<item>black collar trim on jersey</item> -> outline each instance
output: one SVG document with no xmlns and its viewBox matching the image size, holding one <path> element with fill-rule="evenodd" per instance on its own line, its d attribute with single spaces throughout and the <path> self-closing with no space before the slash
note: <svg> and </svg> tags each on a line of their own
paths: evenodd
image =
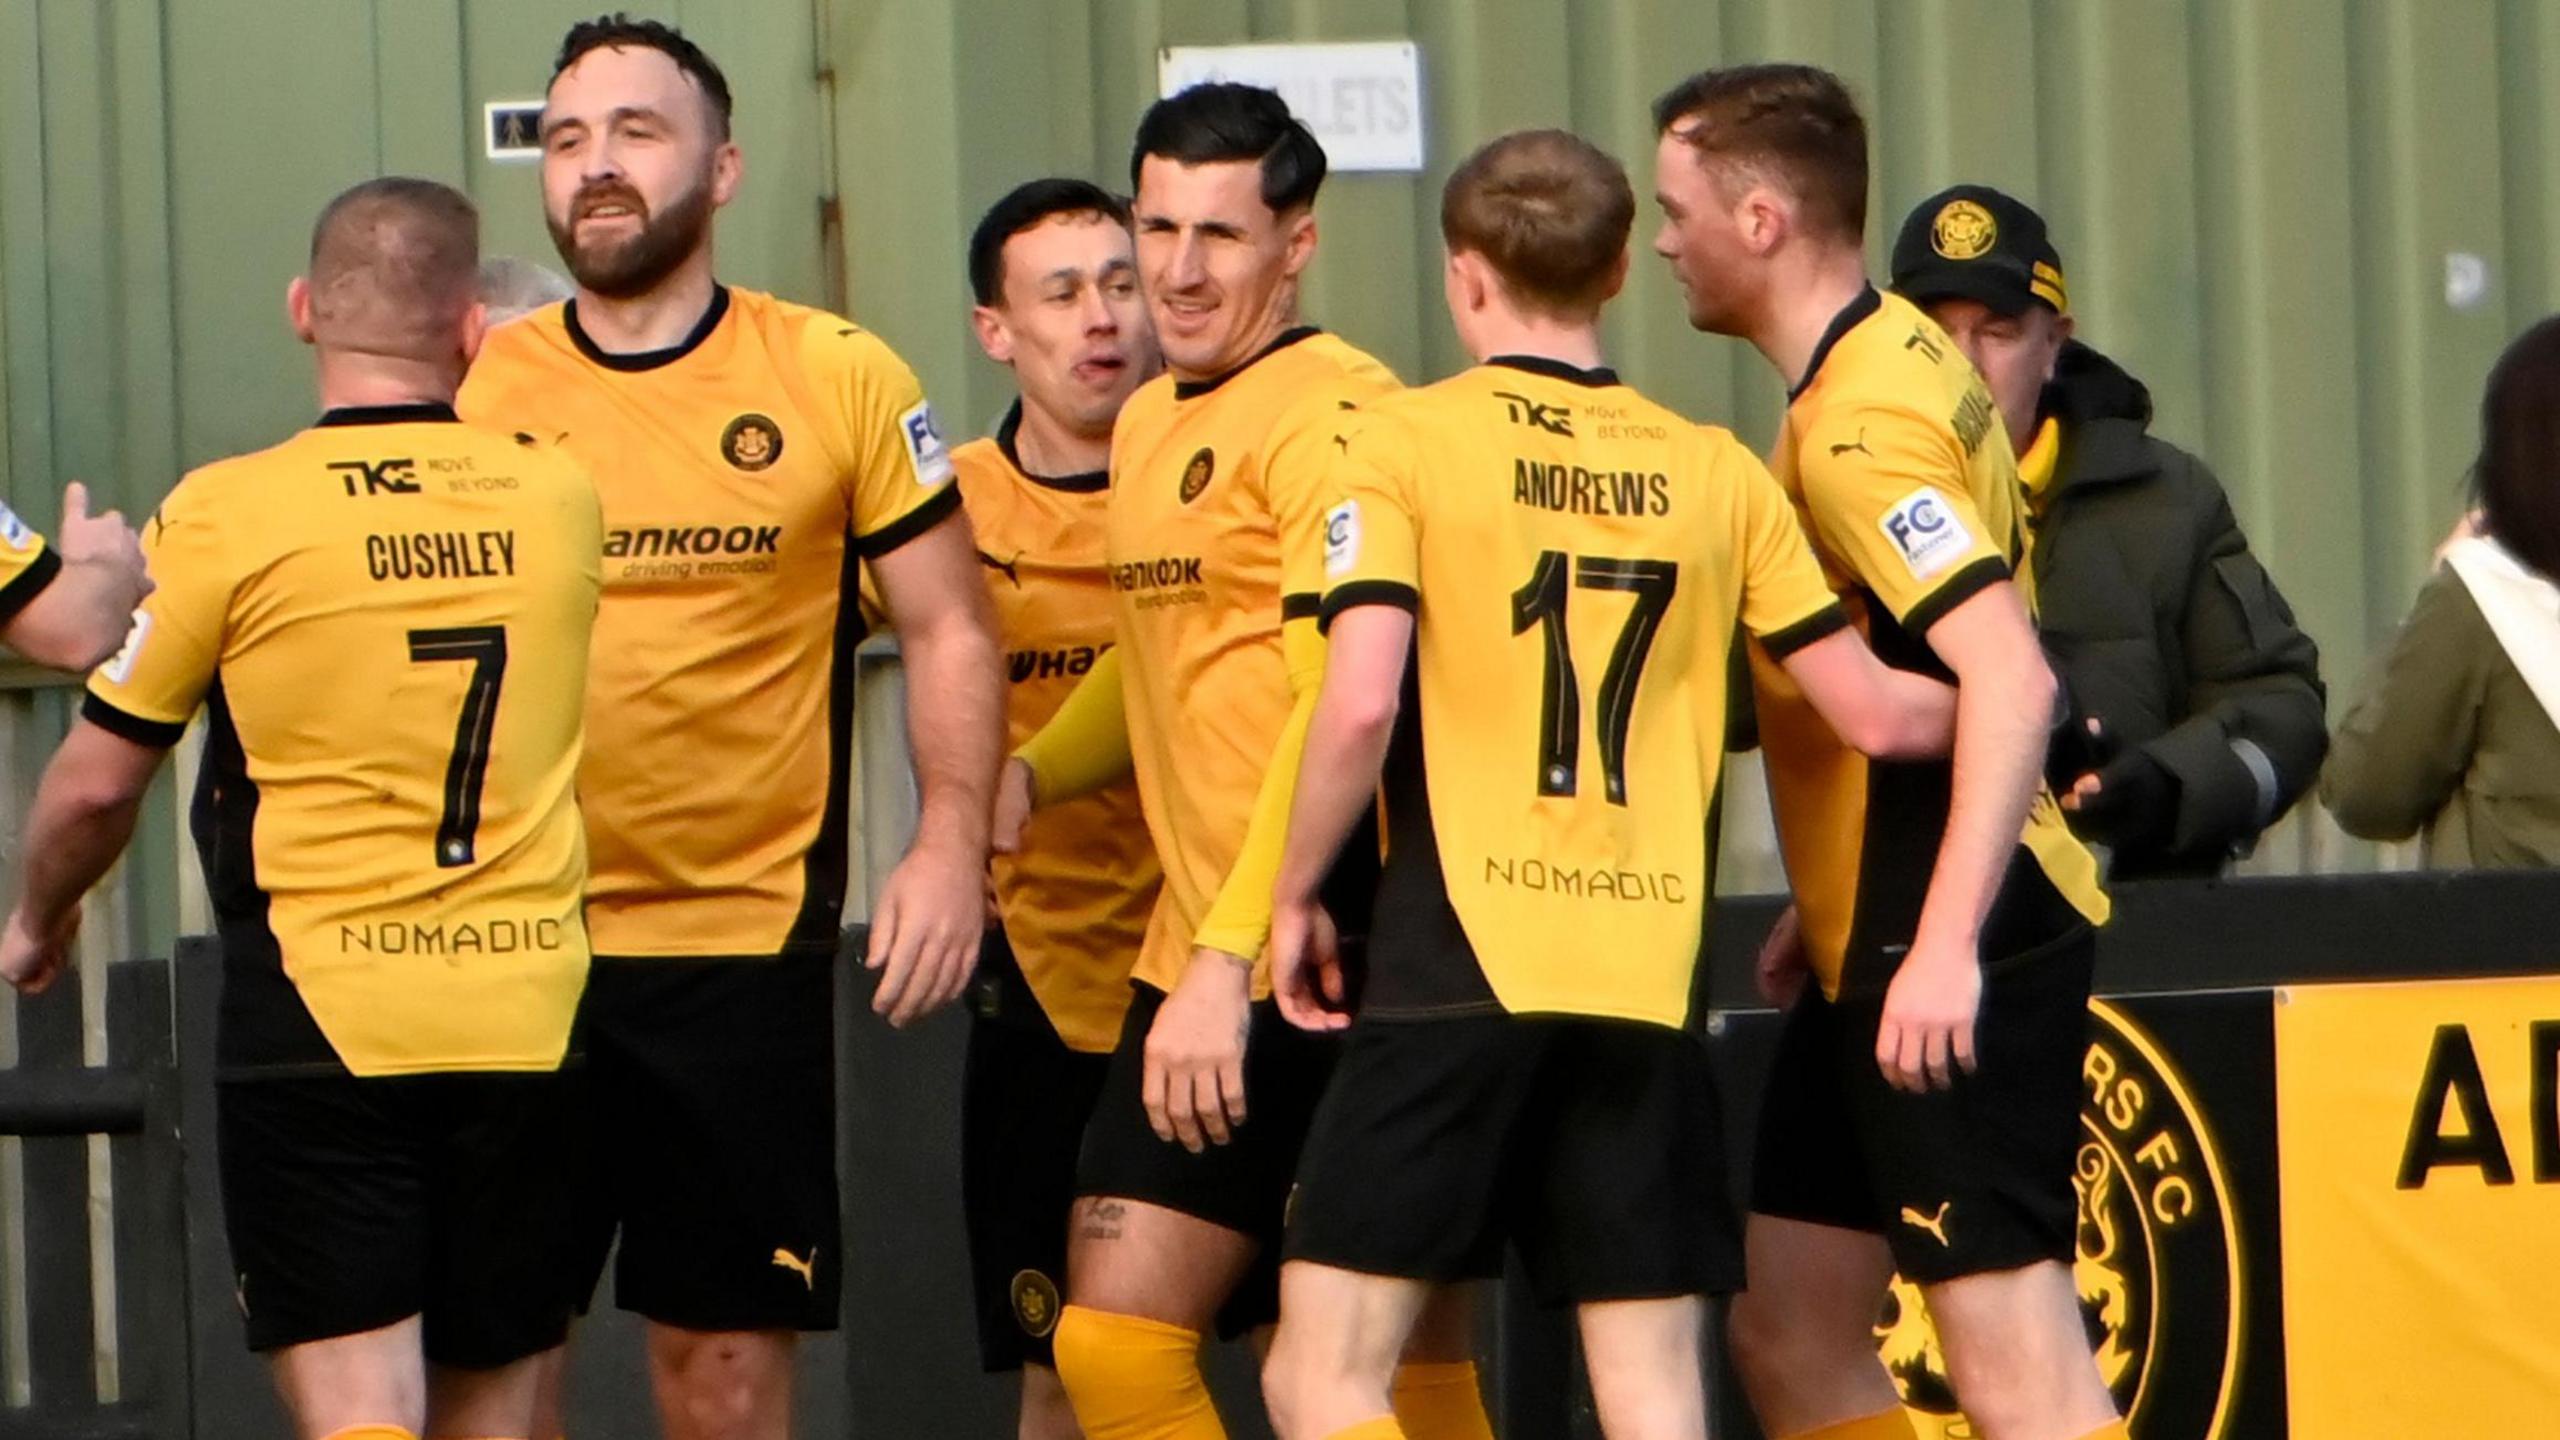
<svg viewBox="0 0 2560 1440">
<path fill-rule="evenodd" d="M 1176 400 L 1188 400 L 1207 394 L 1276 352 L 1322 333 L 1320 326 L 1304 325 L 1287 330 L 1261 351 L 1237 367 L 1208 380 L 1193 382 L 1177 381 L 1174 388 Z"/>
<path fill-rule="evenodd" d="M 1614 369 L 1604 366 L 1585 369 L 1560 360 L 1542 356 L 1507 354 L 1490 357 L 1484 364 L 1516 369 L 1594 388 L 1615 386 L 1622 383 Z"/>
<path fill-rule="evenodd" d="M 640 372 L 660 368 L 683 358 L 705 343 L 730 308 L 730 292 L 725 285 L 715 285 L 712 299 L 701 318 L 686 337 L 673 346 L 643 352 L 609 353 L 599 348 L 580 324 L 574 297 L 563 305 L 563 318 L 568 335 L 579 352 L 589 360 L 608 369 L 626 372 Z"/>
<path fill-rule="evenodd" d="M 1069 493 L 1095 493 L 1107 489 L 1109 481 L 1108 469 L 1063 476 L 1047 476 L 1034 473 L 1025 466 L 1017 450 L 1016 437 L 1022 418 L 1022 403 L 1018 397 L 1000 424 L 995 437 L 999 449 L 1015 471 L 1034 484 L 1053 490 Z"/>
<path fill-rule="evenodd" d="M 1803 375 L 1788 391 L 1788 399 L 1791 404 L 1810 387 L 1835 345 L 1854 327 L 1881 309 L 1881 294 L 1871 285 L 1865 285 L 1858 296 L 1850 302 L 1835 316 L 1819 341 Z"/>
<path fill-rule="evenodd" d="M 457 422 L 458 417 L 451 405 L 443 402 L 416 402 L 403 404 L 337 407 L 325 411 L 315 424 L 322 427 L 352 426 L 403 423 Z"/>
</svg>

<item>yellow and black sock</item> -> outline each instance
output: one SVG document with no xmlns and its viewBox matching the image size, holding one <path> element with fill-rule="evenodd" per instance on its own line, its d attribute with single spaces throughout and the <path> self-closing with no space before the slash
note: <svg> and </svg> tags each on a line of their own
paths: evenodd
<svg viewBox="0 0 2560 1440">
<path fill-rule="evenodd" d="M 1199 1333 L 1154 1320 L 1068 1305 L 1062 1311 L 1053 1338 L 1056 1366 L 1085 1440 L 1225 1440 L 1226 1435 L 1199 1369 Z"/>
<path fill-rule="evenodd" d="M 1397 1370 L 1392 1393 L 1394 1419 L 1406 1440 L 1496 1440 L 1482 1398 L 1476 1365 L 1471 1361 L 1450 1362 L 1407 1362 Z"/>
<path fill-rule="evenodd" d="M 1898 1406 L 1891 1410 L 1838 1423 L 1808 1432 L 1800 1432 L 1788 1440 L 1918 1440 L 1917 1432 L 1904 1409 Z"/>
</svg>

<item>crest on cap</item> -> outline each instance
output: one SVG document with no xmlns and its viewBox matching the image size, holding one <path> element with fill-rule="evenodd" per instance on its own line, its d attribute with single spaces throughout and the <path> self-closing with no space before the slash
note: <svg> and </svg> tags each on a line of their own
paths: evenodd
<svg viewBox="0 0 2560 1440">
<path fill-rule="evenodd" d="M 1932 246 L 1941 257 L 1951 261 L 1970 261 L 1988 253 L 1998 241 L 1998 228 L 1994 217 L 1984 206 L 1970 199 L 1959 198 L 1949 202 L 1938 211 L 1931 228 Z"/>
</svg>

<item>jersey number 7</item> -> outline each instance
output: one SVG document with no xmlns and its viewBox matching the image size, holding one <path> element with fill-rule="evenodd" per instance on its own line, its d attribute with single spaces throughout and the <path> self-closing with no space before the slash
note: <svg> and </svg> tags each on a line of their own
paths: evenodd
<svg viewBox="0 0 2560 1440">
<path fill-rule="evenodd" d="M 1539 795 L 1569 797 L 1577 794 L 1580 741 L 1580 693 L 1566 620 L 1571 589 L 1630 592 L 1635 600 L 1611 653 L 1598 696 L 1601 756 L 1607 801 L 1626 805 L 1625 757 L 1636 691 L 1660 623 L 1677 589 L 1678 565 L 1672 561 L 1570 556 L 1552 549 L 1541 553 L 1527 583 L 1512 595 L 1513 635 L 1541 627 L 1545 657 L 1537 783 Z"/>
<path fill-rule="evenodd" d="M 443 809 L 435 839 L 435 863 L 442 869 L 472 864 L 476 857 L 476 832 L 507 656 L 506 633 L 500 625 L 408 631 L 411 662 L 470 661 L 473 667 L 464 697 L 445 780 Z"/>
</svg>

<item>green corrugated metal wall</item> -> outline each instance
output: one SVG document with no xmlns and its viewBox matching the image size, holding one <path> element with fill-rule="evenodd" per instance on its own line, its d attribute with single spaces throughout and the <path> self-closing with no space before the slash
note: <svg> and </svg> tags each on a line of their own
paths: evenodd
<svg viewBox="0 0 2560 1440">
<path fill-rule="evenodd" d="M 1515 127 L 1564 124 L 1614 149 L 1647 184 L 1650 98 L 1693 69 L 1755 58 L 1809 59 L 1847 75 L 1868 108 L 1877 163 L 1869 231 L 1877 264 L 1905 210 L 1943 185 L 1971 179 L 2005 186 L 2045 210 L 2065 256 L 2083 334 L 2151 383 L 2163 432 L 2216 464 L 2247 529 L 2322 646 L 2335 702 L 2354 687 L 2371 646 L 2395 624 L 2458 505 L 2481 380 L 2509 336 L 2560 305 L 2560 195 L 2551 188 L 2560 130 L 2560 5 L 2548 0 L 1175 0 L 973 0 L 881 7 L 841 0 L 832 57 L 850 77 L 838 124 L 856 310 L 909 350 L 962 420 L 984 425 L 1005 403 L 1004 379 L 962 335 L 958 240 L 979 209 L 1015 181 L 1052 169 L 1126 184 L 1126 144 L 1163 45 L 1411 36 L 1423 46 L 1431 171 L 1422 177 L 1345 176 L 1327 186 L 1309 310 L 1417 379 L 1445 374 L 1463 360 L 1438 309 L 1436 188 L 1473 143 Z M 1763 445 L 1775 431 L 1780 391 L 1755 355 L 1688 332 L 1660 265 L 1643 256 L 1610 331 L 1618 366 L 1639 386 Z M 2261 850 L 2260 868 L 2361 867 L 2373 856 L 2324 825 L 2297 821 Z M 2448 256 L 2484 262 L 2487 290 L 2467 309 L 2447 302 Z"/>
<path fill-rule="evenodd" d="M 654 7 L 692 30 L 732 73 L 750 184 L 721 231 L 728 277 L 823 302 L 839 263 L 854 313 L 912 356 L 960 429 L 985 425 L 1003 404 L 1003 379 L 966 342 L 960 246 L 979 209 L 1016 180 L 1054 170 L 1125 180 L 1126 142 L 1165 44 L 1410 36 L 1423 46 L 1432 171 L 1421 177 L 1343 176 L 1327 189 L 1310 311 L 1419 379 L 1460 363 L 1437 305 L 1435 187 L 1470 143 L 1513 127 L 1564 123 L 1647 167 L 1650 97 L 1707 63 L 1783 55 L 1839 68 L 1868 102 L 1879 152 L 1873 228 L 1881 239 L 1915 199 L 1956 178 L 1999 182 L 2043 206 L 2066 254 L 2085 334 L 2151 381 L 2165 433 L 2205 452 L 2347 688 L 2414 588 L 2431 541 L 2454 513 L 2480 379 L 2504 339 L 2560 301 L 2560 196 L 2548 186 L 2560 148 L 2560 5 L 2550 0 L 679 0 Z M 313 211 L 344 183 L 391 168 L 464 182 L 488 211 L 490 250 L 548 259 L 531 167 L 488 163 L 476 137 L 482 101 L 538 96 L 559 32 L 598 0 L 0 0 L 0 486 L 34 520 L 51 521 L 61 481 L 82 475 L 131 509 L 148 508 L 183 465 L 275 439 L 310 412 L 306 365 L 277 316 Z M 1657 264 L 1642 258 L 1611 335 L 1622 370 L 1669 401 L 1765 442 L 1778 396 L 1755 357 L 1687 332 Z M 164 816 L 145 844 L 138 939 L 165 945 L 172 881 Z M 20 727 L 15 795 L 61 721 L 60 699 L 7 701 Z M 2361 852 L 2306 834 L 2270 847 L 2269 864 L 2358 863 Z M 2491 280 L 2476 309 L 2446 303 L 2450 252 L 2481 256 Z M 821 202 L 842 191 L 840 249 Z"/>
</svg>

